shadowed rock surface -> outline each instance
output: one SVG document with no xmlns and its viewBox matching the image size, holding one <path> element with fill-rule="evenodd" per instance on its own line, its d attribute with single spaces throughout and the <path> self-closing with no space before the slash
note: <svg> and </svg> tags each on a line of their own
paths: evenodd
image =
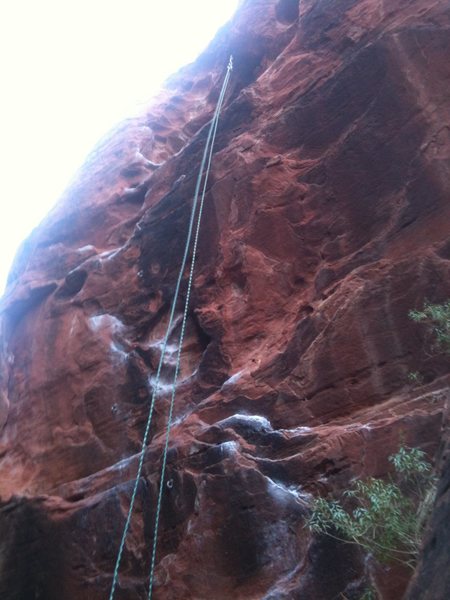
<svg viewBox="0 0 450 600">
<path fill-rule="evenodd" d="M 442 446 L 442 451 L 439 455 L 442 461 L 441 476 L 437 492 L 437 498 L 424 541 L 421 556 L 413 579 L 406 597 L 410 600 L 433 600 L 437 598 L 446 598 L 450 589 L 449 551 L 450 529 L 450 437 L 447 420 Z"/>
<path fill-rule="evenodd" d="M 129 502 L 157 364 L 184 244 L 194 187 L 207 132 L 230 53 L 234 54 L 235 67 L 221 118 L 207 195 L 169 454 L 168 477 L 174 485 L 165 490 L 156 571 L 155 600 L 249 599 L 358 600 L 371 581 L 383 600 L 399 600 L 411 575 L 398 569 L 377 570 L 354 548 L 327 538 L 312 538 L 303 525 L 311 494 L 341 491 L 353 478 L 387 475 L 389 457 L 402 442 L 423 448 L 432 459 L 438 449 L 449 385 L 449 358 L 430 356 L 425 331 L 408 319 L 408 310 L 450 298 L 450 200 L 450 5 L 444 0 L 246 0 L 202 56 L 172 78 L 143 114 L 122 124 L 98 145 L 64 197 L 19 251 L 1 307 L 0 386 L 0 597 L 15 600 L 106 599 Z M 179 317 L 173 328 L 132 524 L 122 564 L 117 600 L 146 599 L 154 515 L 174 350 L 181 323 Z M 439 526 L 448 502 L 448 484 L 443 483 L 433 521 Z M 424 374 L 424 384 L 415 387 L 408 383 L 408 371 Z M 437 591 L 432 600 L 447 598 Z"/>
</svg>

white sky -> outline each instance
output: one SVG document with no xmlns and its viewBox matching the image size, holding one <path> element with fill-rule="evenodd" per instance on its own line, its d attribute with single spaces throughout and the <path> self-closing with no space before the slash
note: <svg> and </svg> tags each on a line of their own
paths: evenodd
<svg viewBox="0 0 450 600">
<path fill-rule="evenodd" d="M 136 111 L 136 107 L 150 98 L 169 75 L 193 60 L 204 48 L 220 26 L 230 18 L 237 6 L 237 0 L 0 0 L 0 296 L 3 291 L 8 271 L 18 245 L 40 221 L 56 201 L 97 140 L 117 122 Z"/>
</svg>

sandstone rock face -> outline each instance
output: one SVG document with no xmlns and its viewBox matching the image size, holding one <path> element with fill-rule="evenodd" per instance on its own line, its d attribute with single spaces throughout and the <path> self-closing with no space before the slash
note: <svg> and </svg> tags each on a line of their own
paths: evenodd
<svg viewBox="0 0 450 600">
<path fill-rule="evenodd" d="M 441 462 L 440 469 L 441 477 L 438 485 L 436 502 L 423 543 L 420 559 L 406 596 L 407 600 L 430 600 L 447 597 L 450 586 L 450 572 L 448 566 L 448 548 L 450 536 L 450 430 L 447 416 L 442 443 L 442 449 L 438 456 Z"/>
<path fill-rule="evenodd" d="M 107 599 L 119 542 L 129 503 L 159 355 L 184 244 L 197 171 L 229 54 L 234 54 L 235 67 L 222 114 L 207 195 L 168 459 L 168 477 L 173 485 L 164 492 L 154 593 L 157 599 L 358 599 L 372 581 L 383 600 L 401 599 L 411 574 L 392 569 L 377 570 L 354 548 L 331 539 L 311 537 L 303 525 L 311 495 L 341 491 L 355 477 L 386 475 L 389 455 L 403 442 L 423 448 L 432 458 L 438 448 L 448 390 L 449 359 L 428 356 L 425 332 L 408 319 L 408 310 L 450 298 L 450 143 L 450 5 L 444 0 L 244 0 L 238 12 L 199 59 L 174 77 L 142 116 L 125 122 L 98 146 L 61 202 L 26 242 L 16 260 L 2 306 L 0 362 L 0 597 L 10 599 Z M 147 598 L 150 551 L 172 371 L 183 303 L 179 305 L 167 357 L 116 597 L 121 600 Z M 421 370 L 425 383 L 415 388 L 408 383 L 407 373 Z"/>
</svg>

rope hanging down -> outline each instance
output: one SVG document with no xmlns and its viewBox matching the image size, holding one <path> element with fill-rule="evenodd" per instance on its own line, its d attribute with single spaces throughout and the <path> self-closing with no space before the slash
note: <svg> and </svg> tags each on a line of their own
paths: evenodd
<svg viewBox="0 0 450 600">
<path fill-rule="evenodd" d="M 179 372 L 182 346 L 185 332 L 197 250 L 200 226 L 206 192 L 208 178 L 210 170 L 214 145 L 220 113 L 233 66 L 231 55 L 227 70 L 214 114 L 210 126 L 195 189 L 184 253 L 178 276 L 170 312 L 169 319 L 154 383 L 149 413 L 144 433 L 139 459 L 137 473 L 131 497 L 130 504 L 119 548 L 115 566 L 109 600 L 113 600 L 118 580 L 119 569 L 127 535 L 130 525 L 138 487 L 142 472 L 145 454 L 159 383 L 162 367 L 173 322 L 181 284 L 189 253 L 200 191 L 202 177 L 206 164 L 206 171 L 202 190 L 197 218 L 189 277 L 180 336 L 178 346 L 176 364 L 172 387 L 172 391 L 164 446 L 154 532 L 149 583 L 148 600 L 151 600 L 154 577 L 157 543 L 157 538 L 160 516 L 170 433 L 176 390 L 176 385 Z"/>
</svg>

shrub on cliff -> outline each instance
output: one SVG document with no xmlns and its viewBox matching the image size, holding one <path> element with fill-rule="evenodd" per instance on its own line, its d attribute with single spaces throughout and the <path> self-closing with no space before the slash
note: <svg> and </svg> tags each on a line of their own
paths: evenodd
<svg viewBox="0 0 450 600">
<path fill-rule="evenodd" d="M 428 328 L 435 339 L 434 346 L 437 350 L 450 353 L 450 300 L 443 304 L 432 304 L 425 302 L 423 309 L 420 311 L 413 310 L 409 312 L 409 317 L 414 321 L 420 323 L 424 323 Z"/>
<path fill-rule="evenodd" d="M 376 478 L 356 481 L 352 488 L 343 493 L 343 502 L 318 498 L 313 501 L 312 508 L 307 525 L 312 532 L 326 534 L 345 542 L 357 544 L 379 561 L 384 563 L 399 562 L 414 569 L 426 521 L 431 509 L 435 494 L 436 480 L 432 473 L 431 465 L 425 460 L 425 455 L 420 449 L 401 447 L 399 451 L 388 459 L 394 464 L 395 475 L 387 480 Z"/>
</svg>

